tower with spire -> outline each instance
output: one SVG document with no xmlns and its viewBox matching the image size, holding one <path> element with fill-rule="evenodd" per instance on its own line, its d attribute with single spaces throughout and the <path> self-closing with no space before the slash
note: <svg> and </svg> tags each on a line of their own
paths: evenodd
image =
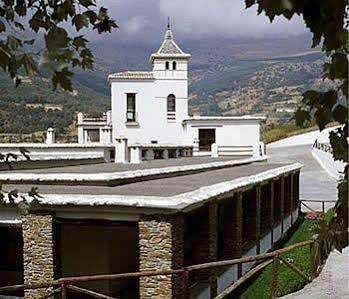
<svg viewBox="0 0 349 299">
<path fill-rule="evenodd" d="M 154 76 L 155 78 L 168 79 L 188 79 L 188 61 L 191 56 L 190 54 L 184 52 L 178 45 L 174 39 L 173 32 L 172 33 L 169 17 L 166 31 L 163 42 L 157 52 L 151 54 L 150 59 L 151 64 L 152 62 Z"/>
</svg>

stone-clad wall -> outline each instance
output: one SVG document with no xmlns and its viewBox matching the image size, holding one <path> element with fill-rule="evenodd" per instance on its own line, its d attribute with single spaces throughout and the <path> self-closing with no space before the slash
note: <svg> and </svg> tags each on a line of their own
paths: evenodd
<svg viewBox="0 0 349 299">
<path fill-rule="evenodd" d="M 51 215 L 35 215 L 31 214 L 23 217 L 22 227 L 23 231 L 23 240 L 24 244 L 23 249 L 24 275 L 24 283 L 27 284 L 53 280 L 54 276 L 53 255 L 53 221 Z M 31 299 L 38 298 L 44 295 L 49 290 L 45 289 L 38 289 L 36 290 L 29 290 L 25 292 L 25 299 Z"/>
<path fill-rule="evenodd" d="M 164 215 L 154 215 L 152 216 L 144 216 L 139 222 L 139 243 L 140 265 L 140 271 L 149 270 L 160 270 L 183 267 L 183 240 L 184 220 L 181 215 L 168 216 Z M 181 284 L 181 277 L 169 276 L 163 276 L 145 277 L 140 279 L 140 298 L 180 298 Z"/>
</svg>

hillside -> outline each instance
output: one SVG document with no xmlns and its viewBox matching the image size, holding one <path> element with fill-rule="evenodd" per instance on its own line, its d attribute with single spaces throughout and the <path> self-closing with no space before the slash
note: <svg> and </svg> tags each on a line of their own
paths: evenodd
<svg viewBox="0 0 349 299">
<path fill-rule="evenodd" d="M 257 113 L 267 115 L 270 121 L 275 122 L 288 119 L 299 104 L 302 92 L 310 88 L 321 88 L 322 83 L 320 82 L 323 59 L 323 54 L 316 52 L 294 56 L 294 55 L 275 58 L 242 59 L 232 58 L 224 64 L 218 64 L 214 68 L 207 70 L 196 70 L 192 77 L 193 79 L 190 85 L 190 105 L 193 112 L 204 114 L 215 114 L 231 115 L 253 113 Z"/>
<path fill-rule="evenodd" d="M 186 51 L 193 55 L 190 61 L 189 104 L 191 113 L 224 115 L 254 113 L 261 113 L 267 115 L 270 122 L 274 124 L 288 122 L 301 97 L 301 93 L 310 87 L 321 88 L 323 84 L 320 79 L 323 56 L 320 52 L 310 52 L 307 46 L 310 42 L 308 36 L 302 36 L 292 40 L 288 39 L 242 40 L 229 40 L 215 39 L 195 41 L 178 41 Z M 74 75 L 75 93 L 69 93 L 59 90 L 53 93 L 49 80 L 44 77 L 37 77 L 26 81 L 16 89 L 11 81 L 4 73 L 0 72 L 0 133 L 15 133 L 28 134 L 45 131 L 49 126 L 54 126 L 60 135 L 64 133 L 71 133 L 74 126 L 68 127 L 73 121 L 75 112 L 80 111 L 93 115 L 99 115 L 110 108 L 110 93 L 106 78 L 109 73 L 127 70 L 144 70 L 152 68 L 148 61 L 149 55 L 157 49 L 163 37 L 159 35 L 158 39 L 149 44 L 142 44 L 131 42 L 120 42 L 113 40 L 92 41 L 91 46 L 96 58 L 94 71 L 79 71 Z"/>
<path fill-rule="evenodd" d="M 78 83 L 75 84 L 75 90 L 72 94 L 61 90 L 53 91 L 49 80 L 43 77 L 24 78 L 22 84 L 16 88 L 10 78 L 4 72 L 0 72 L 0 133 L 19 133 L 23 134 L 44 131 L 50 126 L 56 127 L 58 134 L 62 134 L 73 121 L 75 113 L 79 111 L 93 115 L 99 115 L 108 109 L 110 105 L 109 96 L 96 92 L 89 88 Z"/>
</svg>

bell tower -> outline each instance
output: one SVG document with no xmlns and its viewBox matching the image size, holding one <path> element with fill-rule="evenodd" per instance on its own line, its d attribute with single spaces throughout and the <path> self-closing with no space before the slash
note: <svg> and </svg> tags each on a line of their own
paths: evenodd
<svg viewBox="0 0 349 299">
<path fill-rule="evenodd" d="M 150 61 L 153 66 L 153 74 L 156 79 L 188 79 L 188 61 L 191 55 L 184 52 L 182 50 L 177 44 L 174 39 L 169 20 L 168 19 L 167 29 L 165 34 L 164 39 L 158 51 L 150 56 Z"/>
</svg>

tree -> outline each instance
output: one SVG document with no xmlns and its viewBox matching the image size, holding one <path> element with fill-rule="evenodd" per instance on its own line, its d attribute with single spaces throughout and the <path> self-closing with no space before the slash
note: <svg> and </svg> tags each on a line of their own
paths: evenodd
<svg viewBox="0 0 349 299">
<path fill-rule="evenodd" d="M 301 105 L 295 114 L 296 123 L 301 126 L 314 119 L 321 130 L 332 121 L 338 122 L 341 126 L 330 134 L 330 143 L 332 147 L 334 159 L 346 162 L 344 177 L 338 184 L 338 200 L 334 209 L 329 211 L 320 224 L 321 240 L 328 249 L 336 248 L 340 250 L 348 245 L 348 131 L 349 127 L 348 120 L 348 8 L 347 1 L 341 0 L 322 1 L 306 0 L 245 0 L 247 9 L 253 5 L 258 5 L 258 14 L 264 12 L 272 23 L 276 15 L 290 19 L 295 15 L 302 16 L 306 26 L 313 35 L 312 48 L 322 44 L 322 50 L 328 55 L 323 67 L 323 79 L 332 81 L 334 87 L 322 92 L 315 90 L 309 90 L 304 93 Z"/>
<path fill-rule="evenodd" d="M 110 19 L 106 8 L 96 6 L 96 0 L 6 0 L 0 2 L 0 66 L 14 79 L 16 86 L 21 82 L 19 74 L 23 70 L 26 75 L 31 75 L 40 71 L 50 72 L 54 90 L 59 84 L 63 89 L 73 91 L 71 79 L 73 73 L 71 68 L 78 67 L 85 69 L 92 69 L 94 61 L 93 54 L 87 46 L 89 41 L 82 35 L 75 34 L 84 28 L 91 28 L 99 33 L 109 32 L 118 26 L 114 20 Z M 71 24 L 75 35 L 70 34 L 64 27 Z M 29 39 L 24 37 L 30 35 L 43 36 L 43 41 L 39 38 Z M 39 47 L 44 42 L 43 50 L 38 52 L 32 52 Z"/>
</svg>

